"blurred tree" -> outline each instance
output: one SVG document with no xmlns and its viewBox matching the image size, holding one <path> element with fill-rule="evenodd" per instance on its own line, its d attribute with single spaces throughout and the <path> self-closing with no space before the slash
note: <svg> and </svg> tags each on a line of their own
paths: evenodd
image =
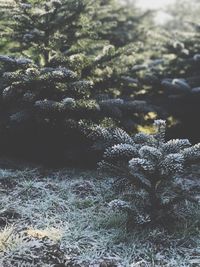
<svg viewBox="0 0 200 267">
<path fill-rule="evenodd" d="M 33 58 L 34 62 L 41 66 L 56 67 L 61 66 L 75 71 L 81 79 L 87 79 L 93 82 L 93 89 L 91 93 L 93 98 L 97 98 L 101 101 L 122 97 L 127 100 L 136 96 L 139 86 L 137 79 L 131 79 L 127 75 L 136 61 L 140 60 L 140 55 L 144 50 L 144 43 L 147 32 L 144 28 L 145 23 L 151 24 L 151 14 L 148 12 L 143 13 L 137 10 L 134 5 L 121 4 L 116 0 L 110 0 L 106 1 L 102 0 L 44 0 L 40 1 L 34 0 L 15 0 L 12 8 L 4 8 L 4 11 L 2 35 L 13 43 L 13 47 L 9 51 L 18 55 Z M 128 129 L 134 130 L 134 123 Z M 6 34 L 5 29 L 9 29 Z"/>
<path fill-rule="evenodd" d="M 198 123 L 200 111 L 200 96 L 199 92 L 200 82 L 200 73 L 199 69 L 200 65 L 200 34 L 199 36 L 200 30 L 199 24 L 188 22 L 187 25 L 187 31 L 182 31 L 182 30 L 165 34 L 167 40 L 163 43 L 162 50 L 162 55 L 161 60 L 158 65 L 154 65 L 154 67 L 147 66 L 140 82 L 143 84 L 143 88 L 149 88 L 150 95 L 152 102 L 162 105 L 168 112 L 171 125 L 173 126 L 167 132 L 169 138 L 188 138 L 195 143 L 200 141 L 200 127 Z"/>
<path fill-rule="evenodd" d="M 87 51 L 97 56 L 104 46 L 109 44 L 115 46 L 116 48 L 124 46 L 133 41 L 143 40 L 144 38 L 140 24 L 142 20 L 147 14 L 142 14 L 137 11 L 134 6 L 130 8 L 120 4 L 115 0 L 110 0 L 106 1 L 102 0 L 78 0 L 74 1 L 70 0 L 12 0 L 12 4 L 8 5 L 6 1 L 1 3 L 1 12 L 3 12 L 1 33 L 12 42 L 16 42 L 17 46 L 13 48 L 13 52 L 22 52 L 35 57 L 36 61 L 44 65 L 49 63 L 49 60 L 59 52 L 64 52 L 71 55 L 78 52 Z"/>
<path fill-rule="evenodd" d="M 180 1 L 176 0 L 173 4 L 168 5 L 165 9 L 165 12 L 171 16 L 171 19 L 166 22 L 165 28 L 171 31 L 177 31 L 175 30 L 182 31 L 186 31 L 188 30 L 188 26 L 187 22 L 191 22 L 197 23 L 199 20 L 199 18 L 200 4 L 198 0 L 182 0 L 180 4 Z"/>
<path fill-rule="evenodd" d="M 1 121 L 3 133 L 2 143 L 5 138 L 12 149 L 17 144 L 15 151 L 19 151 L 19 146 L 23 146 L 27 139 L 27 151 L 29 142 L 33 144 L 33 148 L 39 151 L 44 144 L 47 149 L 49 155 L 57 155 L 61 151 L 71 151 L 77 149 L 77 153 L 72 153 L 74 158 L 89 146 L 84 136 L 84 132 L 94 124 L 98 124 L 106 126 L 114 126 L 118 125 L 131 132 L 138 129 L 138 125 L 145 124 L 148 119 L 153 119 L 147 115 L 155 109 L 145 101 L 137 98 L 137 93 L 140 88 L 139 81 L 128 76 L 135 62 L 140 61 L 145 47 L 144 43 L 147 32 L 144 28 L 145 21 L 152 21 L 149 12 L 143 14 L 132 7 L 120 4 L 114 0 L 45 0 L 41 1 L 35 0 L 20 1 L 15 0 L 13 6 L 4 6 L 1 33 L 4 39 L 8 41 L 9 47 L 6 42 L 4 48 L 8 50 L 8 56 L 0 56 L 1 78 L 0 76 L 1 89 L 2 116 Z M 69 81 L 67 75 L 71 73 L 75 77 L 75 81 Z M 18 141 L 14 142 L 14 137 L 19 136 Z M 36 138 L 41 141 L 31 142 Z M 62 158 L 70 158 L 69 153 L 68 156 Z M 72 146 L 72 150 L 68 146 Z"/>
</svg>

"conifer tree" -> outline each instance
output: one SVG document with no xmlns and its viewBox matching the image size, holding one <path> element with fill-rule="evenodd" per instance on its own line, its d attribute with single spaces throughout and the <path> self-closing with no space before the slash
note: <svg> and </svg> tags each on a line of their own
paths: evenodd
<svg viewBox="0 0 200 267">
<path fill-rule="evenodd" d="M 53 151 L 66 150 L 66 146 L 73 143 L 79 152 L 82 144 L 88 146 L 83 133 L 87 127 L 91 128 L 93 124 L 112 126 L 118 125 L 130 131 L 137 129 L 137 125 L 143 123 L 145 119 L 145 115 L 155 109 L 144 101 L 133 97 L 137 88 L 137 81 L 131 80 L 123 75 L 133 63 L 133 59 L 138 48 L 135 42 L 143 39 L 144 35 L 139 28 L 139 22 L 148 14 L 138 14 L 112 0 L 106 1 L 100 0 L 96 1 L 82 0 L 46 0 L 42 1 L 32 0 L 14 2 L 13 6 L 8 9 L 7 6 L 3 7 L 2 27 L 1 32 L 5 40 L 9 40 L 9 47 L 5 45 L 3 49 L 7 48 L 9 55 L 0 57 L 1 67 L 1 87 L 2 117 L 2 123 L 5 127 L 4 136 L 9 144 L 18 129 L 19 136 L 23 133 L 27 139 L 20 137 L 22 145 L 24 140 L 29 140 L 34 131 L 28 129 L 37 129 L 37 140 L 39 140 L 37 147 L 44 142 L 50 150 L 54 138 L 54 147 Z M 126 98 L 124 89 L 129 91 Z"/>
<path fill-rule="evenodd" d="M 137 82 L 124 79 L 128 70 L 132 67 L 136 58 L 136 52 L 140 49 L 145 39 L 146 34 L 142 22 L 150 16 L 148 12 L 143 14 L 132 7 L 124 6 L 117 1 L 113 0 L 106 1 L 100 0 L 96 1 L 82 0 L 57 0 L 59 1 L 48 0 L 38 1 L 28 0 L 26 1 L 14 1 L 13 8 L 5 9 L 4 14 L 3 23 L 4 27 L 2 33 L 12 42 L 14 47 L 10 50 L 14 52 L 18 51 L 19 55 L 31 56 L 38 64 L 56 66 L 63 65 L 81 74 L 82 78 L 87 79 L 91 79 L 94 83 L 95 91 L 100 94 L 105 90 L 111 94 L 120 95 L 129 85 L 128 96 L 135 93 Z"/>
<path fill-rule="evenodd" d="M 99 106 L 96 102 L 89 98 L 88 93 L 90 90 L 91 82 L 78 79 L 76 73 L 65 68 L 60 67 L 56 68 L 39 67 L 30 60 L 25 58 L 17 58 L 5 56 L 0 56 L 1 65 L 4 69 L 1 79 L 1 147 L 6 152 L 13 151 L 17 155 L 23 155 L 37 157 L 47 161 L 53 159 L 70 161 L 70 154 L 75 149 L 80 146 L 80 152 L 83 144 L 84 137 L 76 131 L 76 125 L 83 118 L 92 118 L 99 110 Z"/>
<path fill-rule="evenodd" d="M 79 76 L 74 72 L 64 67 L 43 67 L 39 66 L 29 59 L 25 58 L 18 58 L 6 56 L 0 56 L 1 74 L 0 80 L 1 102 L 1 139 L 2 145 L 6 150 L 17 151 L 25 149 L 27 153 L 32 154 L 31 150 L 27 152 L 28 146 L 40 153 L 40 148 L 46 155 L 45 148 L 53 156 L 59 155 L 67 159 L 71 156 L 63 154 L 68 150 L 74 158 L 78 159 L 74 151 L 80 155 L 81 150 L 83 154 L 83 147 L 88 151 L 91 143 L 86 137 L 87 129 L 91 129 L 93 125 L 98 124 L 106 126 L 120 124 L 126 128 L 131 127 L 138 122 L 137 113 L 147 113 L 152 110 L 151 106 L 147 106 L 146 101 L 129 101 L 120 99 L 100 100 L 92 96 L 93 82 L 86 80 L 81 80 Z"/>
<path fill-rule="evenodd" d="M 174 137 L 190 138 L 192 142 L 199 142 L 200 132 L 200 128 L 198 123 L 200 111 L 200 89 L 199 91 L 200 83 L 200 74 L 199 70 L 200 64 L 199 55 L 200 51 L 199 32 L 199 26 L 195 24 L 188 23 L 188 33 L 180 34 L 176 42 L 168 46 L 168 53 L 173 54 L 174 55 L 174 59 L 170 61 L 162 75 L 161 81 L 161 85 L 160 85 L 164 92 L 164 96 L 167 97 L 166 106 L 168 110 L 174 117 L 178 122 L 171 130 L 169 133 L 171 136 L 174 135 Z"/>
<path fill-rule="evenodd" d="M 123 201 L 119 200 L 115 200 L 110 203 L 111 208 L 118 208 L 127 211 L 129 216 L 129 222 L 133 224 L 145 224 L 147 223 L 169 225 L 169 220 L 177 217 L 181 218 L 180 205 L 188 201 L 196 202 L 199 188 L 197 179 L 192 182 L 185 177 L 183 172 L 190 168 L 191 164 L 200 160 L 200 143 L 193 146 L 192 147 L 188 139 L 176 139 L 165 141 L 166 123 L 162 120 L 156 120 L 154 126 L 156 130 L 155 134 L 147 134 L 139 133 L 132 137 L 120 129 L 110 132 L 104 129 L 97 129 L 98 137 L 98 146 L 103 144 L 106 148 L 103 159 L 99 164 L 100 170 L 113 173 L 116 177 L 116 184 L 118 188 L 122 193 L 125 198 Z"/>
<path fill-rule="evenodd" d="M 163 28 L 161 32 L 160 42 L 158 42 L 155 46 L 158 51 L 157 53 L 153 54 L 152 63 L 138 66 L 139 70 L 137 74 L 143 89 L 149 92 L 145 97 L 147 96 L 153 103 L 162 107 L 163 111 L 166 111 L 166 117 L 168 117 L 171 123 L 170 127 L 167 131 L 168 138 L 189 138 L 193 144 L 200 141 L 200 128 L 198 123 L 200 110 L 199 108 L 200 99 L 199 88 L 200 84 L 199 67 L 200 66 L 199 53 L 200 49 L 199 44 L 199 25 L 188 19 L 182 26 L 182 29 L 180 26 L 174 27 L 174 31 L 167 29 L 167 33 Z M 143 68 L 141 71 L 139 67 Z M 176 12 L 174 7 L 174 12 Z M 191 17 L 194 16 L 190 14 Z"/>
</svg>

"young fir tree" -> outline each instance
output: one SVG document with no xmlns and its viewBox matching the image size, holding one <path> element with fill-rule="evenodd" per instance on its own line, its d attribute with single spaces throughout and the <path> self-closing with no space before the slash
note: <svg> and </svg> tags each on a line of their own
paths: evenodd
<svg viewBox="0 0 200 267">
<path fill-rule="evenodd" d="M 143 26 L 144 20 L 151 20 L 148 12 L 143 14 L 135 9 L 135 7 L 124 6 L 115 0 L 110 0 L 106 1 L 102 0 L 78 0 L 74 1 L 70 0 L 46 0 L 41 1 L 31 0 L 25 1 L 14 1 L 13 8 L 5 9 L 3 20 L 3 29 L 2 34 L 9 38 L 13 45 L 12 51 L 22 53 L 27 56 L 34 58 L 36 63 L 54 66 L 63 65 L 79 73 L 85 79 L 92 79 L 94 83 L 94 92 L 102 95 L 104 90 L 112 95 L 118 95 L 122 94 L 134 95 L 137 88 L 136 81 L 124 79 L 128 70 L 132 67 L 136 58 L 136 53 L 141 47 L 145 41 L 146 33 Z"/>
<path fill-rule="evenodd" d="M 128 212 L 130 224 L 158 224 L 169 225 L 171 219 L 178 218 L 182 219 L 181 206 L 188 201 L 196 202 L 199 190 L 198 181 L 187 179 L 183 172 L 190 167 L 192 163 L 200 160 L 200 143 L 192 146 L 187 139 L 174 139 L 169 141 L 165 141 L 165 137 L 166 125 L 164 120 L 157 120 L 154 124 L 157 133 L 151 135 L 140 133 L 132 137 L 120 129 L 111 132 L 105 129 L 96 129 L 98 139 L 97 148 L 101 145 L 107 148 L 104 154 L 103 159 L 99 164 L 100 170 L 113 173 L 116 177 L 116 185 L 123 193 L 122 195 L 126 200 L 115 200 L 110 203 L 111 208 L 118 208 Z"/>
<path fill-rule="evenodd" d="M 120 99 L 115 99 L 100 101 L 92 96 L 93 85 L 91 81 L 81 80 L 76 73 L 64 67 L 41 67 L 26 58 L 18 58 L 6 56 L 0 56 L 1 73 L 0 84 L 1 98 L 0 96 L 1 106 L 1 139 L 2 145 L 7 152 L 10 149 L 17 152 L 25 150 L 24 152 L 29 154 L 38 153 L 42 155 L 39 151 L 43 151 L 44 155 L 49 154 L 52 158 L 60 156 L 66 161 L 74 158 L 78 159 L 77 154 L 81 157 L 82 153 L 87 153 L 84 149 L 89 151 L 90 142 L 86 137 L 87 129 L 92 129 L 94 124 L 100 124 L 106 126 L 117 124 L 123 124 L 125 128 L 131 122 L 138 119 L 133 115 L 140 112 L 149 111 L 151 107 L 147 107 L 145 101 L 127 101 Z M 64 156 L 65 152 L 69 154 Z"/>
<path fill-rule="evenodd" d="M 199 42 L 199 25 L 191 22 L 192 21 L 185 21 L 185 23 L 181 29 L 178 27 L 175 31 L 167 32 L 162 29 L 163 35 L 160 39 L 160 41 L 157 45 L 155 40 L 155 46 L 161 50 L 153 56 L 152 63 L 140 66 L 144 70 L 140 70 L 136 73 L 140 78 L 141 87 L 145 90 L 149 92 L 147 96 L 154 104 L 159 105 L 167 112 L 166 116 L 170 119 L 171 125 L 167 132 L 168 138 L 189 138 L 193 143 L 200 142 L 200 127 L 198 122 L 200 110 L 200 95 L 199 90 L 200 82 L 199 69 L 200 65 L 199 54 L 200 49 Z"/>
<path fill-rule="evenodd" d="M 16 58 L 5 56 L 0 56 L 1 67 L 5 69 L 2 74 L 0 87 L 1 91 L 1 145 L 3 152 L 13 152 L 20 155 L 32 156 L 42 160 L 46 157 L 46 161 L 51 160 L 73 160 L 73 151 L 79 148 L 81 150 L 85 145 L 86 140 L 82 134 L 77 130 L 78 124 L 82 118 L 92 120 L 92 117 L 98 116 L 99 106 L 96 102 L 90 99 L 88 93 L 91 87 L 91 82 L 78 79 L 76 73 L 65 68 L 60 67 L 56 68 L 39 67 L 30 60 L 25 58 Z"/>
<path fill-rule="evenodd" d="M 113 1 L 66 0 L 54 1 L 40 1 L 29 0 L 25 1 L 14 1 L 12 8 L 5 9 L 2 21 L 2 33 L 5 39 L 10 41 L 9 53 L 19 56 L 1 56 L 1 91 L 2 113 L 2 123 L 4 127 L 3 135 L 8 141 L 13 140 L 11 147 L 15 147 L 13 138 L 17 130 L 20 141 L 14 142 L 19 146 L 25 141 L 39 145 L 33 147 L 37 150 L 43 146 L 52 151 L 67 150 L 66 146 L 76 147 L 78 151 L 83 150 L 80 144 L 88 145 L 82 134 L 86 128 L 94 123 L 106 125 L 119 125 L 131 131 L 144 120 L 145 116 L 153 108 L 144 101 L 129 99 L 121 99 L 123 88 L 127 87 L 127 82 L 123 83 L 122 75 L 132 63 L 136 46 L 130 42 L 142 39 L 143 34 L 139 34 L 138 24 L 142 17 L 133 15 L 131 11 Z M 35 136 L 40 142 L 29 141 Z M 135 83 L 132 81 L 128 83 L 133 85 L 132 90 L 136 88 Z M 36 134 L 32 129 L 38 129 Z"/>
</svg>

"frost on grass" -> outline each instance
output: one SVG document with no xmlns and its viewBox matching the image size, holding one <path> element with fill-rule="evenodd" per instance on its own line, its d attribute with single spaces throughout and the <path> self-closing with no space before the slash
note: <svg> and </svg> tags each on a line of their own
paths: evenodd
<svg viewBox="0 0 200 267">
<path fill-rule="evenodd" d="M 192 222 L 188 222 L 179 227 L 176 233 L 169 234 L 162 229 L 147 230 L 135 229 L 129 234 L 126 229 L 126 216 L 123 212 L 119 213 L 114 211 L 113 207 L 120 203 L 115 202 L 116 196 L 112 190 L 113 179 L 107 176 L 102 181 L 94 171 L 87 172 L 67 169 L 56 172 L 50 171 L 43 175 L 37 170 L 13 171 L 0 170 L 0 218 L 4 218 L 0 223 L 0 267 L 27 267 L 40 266 L 44 267 L 57 266 L 74 266 L 78 267 L 114 266 L 128 267 L 133 266 L 164 266 L 168 267 L 187 266 L 198 266 L 199 260 L 199 241 L 197 237 L 198 228 L 199 210 L 192 206 L 188 207 L 191 213 Z M 123 202 L 120 202 L 122 209 L 126 208 Z"/>
</svg>

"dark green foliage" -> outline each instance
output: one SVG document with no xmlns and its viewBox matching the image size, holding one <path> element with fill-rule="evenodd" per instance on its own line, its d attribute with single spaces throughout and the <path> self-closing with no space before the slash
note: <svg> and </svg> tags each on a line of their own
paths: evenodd
<svg viewBox="0 0 200 267">
<path fill-rule="evenodd" d="M 101 94 L 106 91 L 111 96 L 134 95 L 137 88 L 137 82 L 131 82 L 124 78 L 133 65 L 137 58 L 136 54 L 143 45 L 145 40 L 147 31 L 144 31 L 143 22 L 146 20 L 151 21 L 149 12 L 143 14 L 132 7 L 121 5 L 118 1 L 112 0 L 107 1 L 101 0 L 82 0 L 34 1 L 29 0 L 25 1 L 15 1 L 15 6 L 5 9 L 3 20 L 2 35 L 14 45 L 11 48 L 7 47 L 7 51 L 32 57 L 37 64 L 56 66 L 61 65 L 71 69 L 80 74 L 83 79 L 91 79 L 94 83 L 94 90 L 96 94 Z"/>
<path fill-rule="evenodd" d="M 38 61 L 42 56 L 47 65 L 50 58 L 60 51 L 68 53 L 84 52 L 89 51 L 96 46 L 97 50 L 102 48 L 106 44 L 110 44 L 116 47 L 121 47 L 133 41 L 141 40 L 144 36 L 139 28 L 138 23 L 147 14 L 139 14 L 132 8 L 128 8 L 121 5 L 114 0 L 110 0 L 106 1 L 102 0 L 93 1 L 85 0 L 78 0 L 74 1 L 70 0 L 45 0 L 39 1 L 35 0 L 19 1 L 12 1 L 12 5 L 2 4 L 2 9 L 4 12 L 4 16 L 2 20 L 3 24 L 6 28 L 2 28 L 2 33 L 18 46 L 17 51 L 24 52 L 33 51 Z"/>
<path fill-rule="evenodd" d="M 80 80 L 74 72 L 64 68 L 42 68 L 24 58 L 17 59 L 9 57 L 1 56 L 0 60 L 5 70 L 2 75 L 1 80 L 1 139 L 2 147 L 7 151 L 15 151 L 16 154 L 24 153 L 28 156 L 36 156 L 41 158 L 46 156 L 53 159 L 64 157 L 66 150 L 70 155 L 70 149 L 73 150 L 73 145 L 77 147 L 83 143 L 84 137 L 81 138 L 80 134 L 74 125 L 79 123 L 82 118 L 90 118 L 90 120 L 98 114 L 100 108 L 97 103 L 89 98 L 90 89 L 92 85 L 91 82 Z"/>
<path fill-rule="evenodd" d="M 10 52 L 18 52 L 33 56 L 36 62 L 44 65 L 48 64 L 49 60 L 54 55 L 64 46 L 65 42 L 70 42 L 69 45 L 76 39 L 75 34 L 76 30 L 78 32 L 81 27 L 79 19 L 80 19 L 80 13 L 85 11 L 86 1 L 74 1 L 68 0 L 64 1 L 60 0 L 40 1 L 30 0 L 28 1 L 13 1 L 12 5 L 5 9 L 5 13 L 3 23 L 5 27 L 2 34 L 12 42 L 13 46 Z M 68 35 L 65 35 L 67 31 Z"/>
<path fill-rule="evenodd" d="M 182 36 L 176 46 L 176 50 L 172 51 L 170 47 L 168 48 L 170 53 L 173 53 L 175 56 L 174 60 L 169 63 L 168 70 L 168 75 L 161 81 L 161 85 L 168 99 L 167 102 L 167 108 L 176 119 L 179 123 L 168 133 L 172 136 L 173 135 L 176 137 L 187 137 L 191 139 L 194 143 L 199 142 L 200 132 L 200 127 L 198 123 L 200 111 L 200 93 L 199 89 L 200 85 L 200 74 L 199 69 L 200 65 L 199 54 L 200 50 L 199 43 L 199 30 L 198 25 L 194 24 L 187 33 L 184 37 Z M 170 79 L 166 79 L 167 76 Z"/>
<path fill-rule="evenodd" d="M 152 110 L 152 107 L 147 105 L 146 101 L 114 99 L 100 99 L 93 94 L 93 84 L 91 81 L 81 80 L 76 73 L 64 67 L 40 67 L 27 58 L 17 58 L 5 56 L 0 56 L 1 72 L 0 86 L 1 96 L 1 142 L 5 150 L 9 151 L 9 148 L 17 153 L 25 149 L 24 153 L 28 153 L 30 155 L 39 153 L 42 157 L 41 149 L 45 155 L 48 151 L 48 157 L 61 157 L 66 160 L 80 159 L 82 154 L 87 153 L 92 145 L 91 140 L 87 138 L 88 131 L 91 131 L 96 124 L 107 126 L 119 124 L 125 128 L 132 129 L 141 122 L 137 114 L 145 114 Z M 76 152 L 81 156 L 78 159 Z"/>
<path fill-rule="evenodd" d="M 120 4 L 114 0 L 105 1 L 101 0 L 96 1 L 92 0 L 50 0 L 46 1 L 29 0 L 25 1 L 14 1 L 12 6 L 2 5 L 1 33 L 5 41 L 1 47 L 9 56 L 0 56 L 1 74 L 0 80 L 1 106 L 2 143 L 5 150 L 9 147 L 18 152 L 22 146 L 29 151 L 29 145 L 33 146 L 34 153 L 30 150 L 29 154 L 40 154 L 41 149 L 54 157 L 58 154 L 63 158 L 77 158 L 77 154 L 82 155 L 84 150 L 88 150 L 92 143 L 86 136 L 96 124 L 108 127 L 113 127 L 117 125 L 131 132 L 137 130 L 138 125 L 146 123 L 145 116 L 151 111 L 155 111 L 154 107 L 142 99 L 137 99 L 138 81 L 130 78 L 127 74 L 136 60 L 136 54 L 141 48 L 145 34 L 141 22 L 149 18 L 148 13 L 142 14 L 133 7 L 129 8 Z M 66 156 L 64 151 L 71 155 Z M 14 136 L 18 137 L 15 141 Z"/>
<path fill-rule="evenodd" d="M 1 116 L 0 120 L 3 144 L 6 137 L 9 144 L 17 132 L 22 144 L 24 139 L 31 143 L 29 136 L 44 136 L 40 143 L 54 144 L 58 153 L 59 149 L 66 150 L 62 144 L 76 144 L 78 152 L 79 140 L 84 144 L 87 149 L 94 144 L 86 134 L 93 132 L 96 125 L 107 127 L 110 132 L 117 126 L 122 128 L 130 133 L 137 131 L 140 127 L 149 125 L 158 114 L 161 119 L 170 118 L 172 124 L 177 124 L 175 133 L 173 129 L 167 132 L 168 137 L 189 137 L 194 142 L 198 141 L 200 136 L 199 127 L 197 123 L 199 111 L 199 65 L 198 24 L 196 33 L 188 37 L 177 35 L 175 41 L 164 42 L 169 39 L 170 33 L 157 35 L 152 27 L 152 17 L 150 12 L 142 13 L 133 6 L 123 5 L 118 0 L 78 0 L 74 1 L 70 0 L 16 0 L 10 5 L 2 0 L 1 9 L 0 30 L 2 38 L 0 49 L 4 55 L 0 57 L 0 86 Z M 44 139 L 52 134 L 52 138 Z"/>
<path fill-rule="evenodd" d="M 104 154 L 103 159 L 99 164 L 100 169 L 105 171 L 114 173 L 116 177 L 119 177 L 116 182 L 119 189 L 123 192 L 126 202 L 118 200 L 111 202 L 111 207 L 123 209 L 127 211 L 132 224 L 136 223 L 143 224 L 149 223 L 156 224 L 169 224 L 170 219 L 179 217 L 179 208 L 177 212 L 177 207 L 187 201 L 196 201 L 195 197 L 199 189 L 198 181 L 191 181 L 184 176 L 183 171 L 190 167 L 193 162 L 200 160 L 200 143 L 192 147 L 188 139 L 176 139 L 165 142 L 165 136 L 166 126 L 165 121 L 157 120 L 154 124 L 157 133 L 151 135 L 139 133 L 132 138 L 126 133 L 119 130 L 112 133 L 104 132 L 101 136 L 102 141 L 107 147 Z"/>
</svg>

